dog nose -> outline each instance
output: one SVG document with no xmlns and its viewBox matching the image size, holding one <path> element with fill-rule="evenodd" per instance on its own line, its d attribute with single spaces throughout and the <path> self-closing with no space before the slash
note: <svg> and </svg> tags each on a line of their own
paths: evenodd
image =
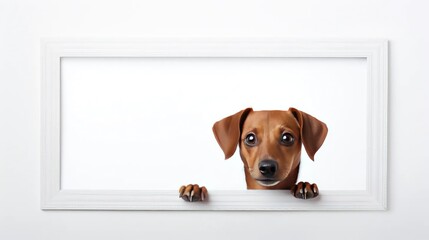
<svg viewBox="0 0 429 240">
<path fill-rule="evenodd" d="M 259 170 L 260 172 L 264 177 L 271 178 L 274 176 L 277 170 L 278 166 L 277 162 L 273 160 L 264 160 L 259 163 Z"/>
</svg>

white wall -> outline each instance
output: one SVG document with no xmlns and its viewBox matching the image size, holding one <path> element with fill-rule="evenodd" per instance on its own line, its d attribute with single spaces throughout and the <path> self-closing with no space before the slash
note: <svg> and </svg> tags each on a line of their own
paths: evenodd
<svg viewBox="0 0 429 240">
<path fill-rule="evenodd" d="M 377 1 L 371 0 L 349 1 L 340 0 L 328 1 L 284 1 L 270 0 L 210 1 L 192 0 L 174 1 L 170 0 L 150 1 L 123 0 L 119 1 L 84 0 L 64 1 L 33 1 L 1 0 L 0 8 L 0 239 L 187 239 L 191 238 L 216 239 L 255 239 L 275 237 L 309 239 L 427 239 L 429 223 L 426 216 L 429 211 L 427 203 L 429 195 L 425 180 L 429 166 L 429 154 L 425 149 L 429 133 L 427 108 L 429 84 L 428 62 L 429 48 L 429 33 L 427 29 L 429 3 L 422 1 Z M 39 109 L 40 99 L 40 37 L 223 37 L 255 37 L 368 39 L 379 38 L 390 40 L 390 55 L 389 194 L 389 210 L 384 212 L 160 212 L 40 211 L 40 159 L 39 155 L 40 119 Z"/>
</svg>

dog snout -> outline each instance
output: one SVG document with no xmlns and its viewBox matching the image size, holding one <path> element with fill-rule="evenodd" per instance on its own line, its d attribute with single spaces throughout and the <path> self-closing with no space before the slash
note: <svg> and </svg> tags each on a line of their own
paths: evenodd
<svg viewBox="0 0 429 240">
<path fill-rule="evenodd" d="M 267 178 L 273 178 L 277 171 L 278 167 L 278 165 L 276 161 L 272 160 L 264 160 L 259 163 L 259 170 L 262 175 Z"/>
</svg>

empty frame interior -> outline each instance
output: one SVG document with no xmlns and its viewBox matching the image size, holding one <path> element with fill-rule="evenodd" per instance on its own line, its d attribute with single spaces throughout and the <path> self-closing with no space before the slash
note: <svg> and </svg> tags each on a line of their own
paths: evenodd
<svg viewBox="0 0 429 240">
<path fill-rule="evenodd" d="M 227 162 L 212 133 L 213 123 L 246 107 L 252 107 L 256 110 L 286 110 L 290 107 L 295 107 L 314 116 L 327 124 L 329 132 L 324 144 L 311 162 L 303 148 L 300 180 L 316 182 L 321 190 L 366 190 L 368 110 L 367 93 L 368 64 L 366 58 L 216 58 L 210 57 L 196 58 L 164 57 L 160 58 L 140 57 L 62 57 L 60 70 L 61 76 L 61 189 L 70 190 L 176 190 L 181 184 L 196 183 L 207 186 L 210 190 L 246 190 L 243 165 L 237 153 Z"/>
</svg>

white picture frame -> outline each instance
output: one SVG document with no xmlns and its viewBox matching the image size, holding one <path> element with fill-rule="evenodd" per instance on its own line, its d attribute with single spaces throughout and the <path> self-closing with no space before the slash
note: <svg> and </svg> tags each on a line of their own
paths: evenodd
<svg viewBox="0 0 429 240">
<path fill-rule="evenodd" d="M 213 39 L 114 40 L 85 40 L 43 39 L 41 53 L 42 72 L 41 99 L 41 209 L 46 210 L 201 210 L 205 211 L 216 210 L 252 210 L 261 211 L 306 210 L 387 210 L 387 151 L 388 111 L 388 42 L 384 40 L 295 40 L 273 39 L 237 39 L 233 40 Z M 178 198 L 178 191 L 130 190 L 61 190 L 61 59 L 68 57 L 95 57 L 99 58 L 122 57 L 155 57 L 159 58 L 184 57 L 231 57 L 250 58 L 263 57 L 286 58 L 365 58 L 367 63 L 367 99 L 366 146 L 367 157 L 361 161 L 366 161 L 366 190 L 350 191 L 324 191 L 318 199 L 304 201 L 294 198 L 283 190 L 261 191 L 255 190 L 233 191 L 210 191 L 210 200 L 206 202 L 188 203 Z"/>
</svg>

